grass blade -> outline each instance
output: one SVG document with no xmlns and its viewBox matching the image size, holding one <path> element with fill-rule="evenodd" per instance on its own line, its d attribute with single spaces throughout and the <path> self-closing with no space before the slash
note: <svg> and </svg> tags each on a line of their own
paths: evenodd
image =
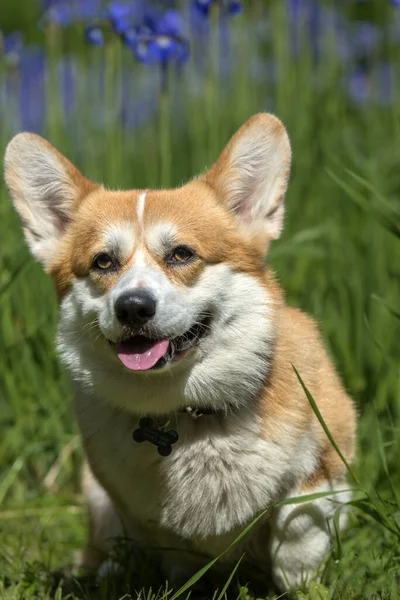
<svg viewBox="0 0 400 600">
<path fill-rule="evenodd" d="M 230 584 L 241 562 L 244 557 L 244 553 L 238 561 L 228 578 L 217 599 L 218 600 L 223 600 L 224 595 L 225 595 Z"/>
<path fill-rule="evenodd" d="M 300 375 L 294 365 L 292 363 L 292 367 L 301 385 L 314 412 L 326 434 L 330 442 L 335 449 L 345 466 L 348 472 L 351 476 L 354 481 L 361 487 L 361 484 L 357 477 L 354 473 L 349 464 L 334 439 L 322 416 L 318 407 L 314 399 L 308 389 L 305 385 Z"/>
</svg>

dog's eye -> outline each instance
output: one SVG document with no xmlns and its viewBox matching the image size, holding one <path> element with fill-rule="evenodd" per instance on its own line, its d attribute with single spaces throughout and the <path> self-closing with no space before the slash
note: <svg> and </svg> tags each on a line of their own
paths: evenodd
<svg viewBox="0 0 400 600">
<path fill-rule="evenodd" d="M 181 263 L 185 263 L 189 261 L 195 257 L 195 254 L 193 250 L 187 246 L 181 245 L 175 248 L 172 252 L 168 258 L 168 262 L 174 264 Z"/>
<path fill-rule="evenodd" d="M 99 270 L 106 271 L 113 269 L 116 265 L 115 261 L 107 254 L 105 253 L 101 253 L 97 255 L 96 255 L 94 259 L 92 264 L 92 268 L 95 269 Z"/>
</svg>

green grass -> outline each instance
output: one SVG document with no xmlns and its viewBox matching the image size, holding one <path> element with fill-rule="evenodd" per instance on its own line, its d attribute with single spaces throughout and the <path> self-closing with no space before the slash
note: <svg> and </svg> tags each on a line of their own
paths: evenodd
<svg viewBox="0 0 400 600">
<path fill-rule="evenodd" d="M 353 468 L 363 490 L 357 505 L 352 507 L 349 528 L 338 538 L 333 534 L 332 552 L 325 567 L 323 581 L 298 594 L 301 599 L 400 598 L 400 342 L 400 207 L 400 95 L 388 108 L 372 105 L 353 107 L 346 95 L 331 38 L 324 39 L 324 59 L 314 66 L 307 38 L 295 63 L 289 55 L 281 3 L 271 3 L 272 41 L 258 47 L 244 20 L 232 22 L 232 34 L 238 46 L 236 70 L 220 85 L 212 65 L 200 92 L 193 94 L 190 62 L 182 79 L 171 76 L 169 96 L 159 97 L 157 113 L 134 132 L 123 133 L 117 114 L 102 128 L 95 127 L 91 114 L 98 98 L 85 79 L 85 70 L 104 60 L 108 87 L 106 102 L 110 107 L 115 103 L 123 68 L 130 69 L 133 90 L 149 75 L 117 46 L 87 51 L 76 42 L 78 88 L 72 117 L 67 124 L 55 99 L 55 77 L 49 76 L 47 136 L 90 177 L 118 187 L 152 187 L 178 184 L 204 169 L 216 157 L 232 132 L 255 111 L 272 110 L 284 121 L 291 139 L 294 159 L 283 238 L 272 245 L 269 260 L 286 291 L 288 303 L 306 310 L 318 320 L 327 346 L 349 392 L 356 401 L 359 415 L 358 452 Z M 79 490 L 79 468 L 82 456 L 66 377 L 55 356 L 53 341 L 57 319 L 55 297 L 51 283 L 28 255 L 17 220 L 2 184 L 0 196 L 0 599 L 41 598 L 129 598 L 163 598 L 163 587 L 151 558 L 138 554 L 135 571 L 106 579 L 98 589 L 71 588 L 68 578 L 74 553 L 85 540 L 86 518 Z M 277 80 L 252 81 L 248 66 L 257 56 L 267 54 L 276 62 Z M 74 30 L 64 38 L 46 37 L 53 64 L 68 39 L 80 40 Z M 234 577 L 232 598 L 255 598 Z M 5 119 L 0 124 L 0 144 L 3 149 L 12 132 Z M 385 44 L 399 75 L 400 57 Z M 275 598 L 273 590 L 263 589 L 259 598 Z M 218 599 L 211 586 L 207 597 Z"/>
</svg>

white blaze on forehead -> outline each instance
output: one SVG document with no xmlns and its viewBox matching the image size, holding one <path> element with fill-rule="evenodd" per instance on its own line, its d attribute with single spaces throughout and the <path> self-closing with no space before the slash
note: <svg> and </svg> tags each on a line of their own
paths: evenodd
<svg viewBox="0 0 400 600">
<path fill-rule="evenodd" d="M 143 233 L 144 227 L 144 213 L 145 203 L 146 193 L 144 192 L 139 195 L 136 210 L 138 222 L 141 230 Z"/>
<path fill-rule="evenodd" d="M 103 236 L 103 240 L 104 249 L 108 251 L 113 252 L 122 259 L 128 259 L 134 251 L 135 239 L 135 233 L 133 224 L 125 220 L 124 222 L 116 223 L 109 226 L 106 230 Z"/>
<path fill-rule="evenodd" d="M 136 252 L 135 254 L 133 266 L 134 267 L 142 269 L 142 268 L 146 267 L 148 263 L 146 261 L 144 252 L 142 248 L 139 248 Z"/>
</svg>

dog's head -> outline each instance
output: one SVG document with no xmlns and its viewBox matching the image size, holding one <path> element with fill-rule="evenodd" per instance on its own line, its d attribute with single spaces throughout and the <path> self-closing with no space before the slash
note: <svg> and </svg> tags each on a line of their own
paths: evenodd
<svg viewBox="0 0 400 600">
<path fill-rule="evenodd" d="M 33 255 L 40 260 L 54 279 L 60 301 L 59 347 L 64 361 L 75 377 L 97 393 L 134 411 L 144 413 L 168 412 L 186 404 L 222 409 L 245 402 L 259 390 L 265 378 L 274 337 L 274 306 L 278 300 L 275 286 L 264 270 L 264 257 L 269 241 L 278 237 L 281 231 L 284 211 L 283 200 L 290 168 L 290 146 L 284 127 L 273 115 L 260 114 L 253 117 L 237 132 L 209 171 L 180 188 L 168 190 L 109 191 L 87 180 L 45 140 L 33 134 L 19 134 L 8 145 L 5 160 L 5 177 L 14 205 L 22 220 L 26 239 Z"/>
</svg>

